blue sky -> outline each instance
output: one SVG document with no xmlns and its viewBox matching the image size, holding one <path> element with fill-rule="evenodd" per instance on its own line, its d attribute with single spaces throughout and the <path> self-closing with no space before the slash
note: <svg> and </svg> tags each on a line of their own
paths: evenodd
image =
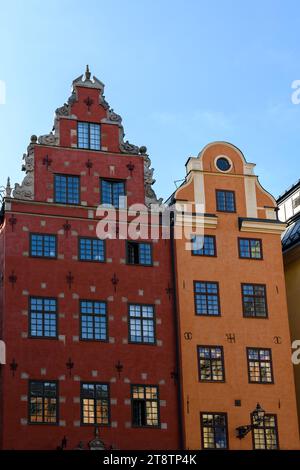
<svg viewBox="0 0 300 470">
<path fill-rule="evenodd" d="M 215 140 L 230 141 L 242 150 L 247 160 L 257 163 L 256 171 L 263 186 L 277 196 L 300 177 L 299 166 L 300 144 L 300 106 L 291 102 L 291 83 L 300 77 L 300 3 L 296 1 L 164 0 L 93 0 L 82 2 L 75 0 L 53 0 L 46 2 L 34 0 L 5 2 L 0 0 L 0 79 L 6 83 L 6 103 L 0 106 L 0 156 L 1 170 L 0 185 L 10 175 L 13 183 L 20 181 L 24 175 L 20 170 L 22 156 L 29 142 L 30 135 L 48 133 L 52 127 L 54 110 L 69 97 L 71 81 L 83 72 L 88 62 L 92 73 L 106 84 L 105 95 L 112 108 L 122 116 L 127 139 L 134 144 L 147 146 L 155 172 L 156 182 L 155 189 L 159 196 L 166 197 L 175 189 L 174 181 L 184 177 L 186 158 L 197 153 L 209 142 Z"/>
</svg>

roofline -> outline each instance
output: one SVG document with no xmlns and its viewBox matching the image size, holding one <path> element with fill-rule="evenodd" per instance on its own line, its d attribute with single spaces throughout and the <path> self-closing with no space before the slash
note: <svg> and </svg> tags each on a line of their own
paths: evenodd
<svg viewBox="0 0 300 470">
<path fill-rule="evenodd" d="M 282 194 L 278 196 L 277 200 L 277 204 L 283 201 L 284 200 L 295 191 L 300 188 L 300 179 L 295 183 L 288 189 Z"/>
</svg>

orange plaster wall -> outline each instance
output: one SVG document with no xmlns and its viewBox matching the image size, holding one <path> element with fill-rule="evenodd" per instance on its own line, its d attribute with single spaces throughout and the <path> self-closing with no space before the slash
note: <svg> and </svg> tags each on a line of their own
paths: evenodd
<svg viewBox="0 0 300 470">
<path fill-rule="evenodd" d="M 235 427 L 250 423 L 250 415 L 258 401 L 267 412 L 277 414 L 280 449 L 299 449 L 299 439 L 293 373 L 291 361 L 291 354 L 280 235 L 274 234 L 239 232 L 238 217 L 246 217 L 246 208 L 242 158 L 237 151 L 230 147 L 218 144 L 205 151 L 203 157 L 203 168 L 213 172 L 204 176 L 206 206 L 205 213 L 216 213 L 218 217 L 217 229 L 206 229 L 204 233 L 216 236 L 217 258 L 193 256 L 190 251 L 185 250 L 186 240 L 176 240 L 176 263 L 177 269 L 181 356 L 183 375 L 183 395 L 185 446 L 190 449 L 199 449 L 201 444 L 200 425 L 200 411 L 228 412 L 229 449 L 252 449 L 251 433 L 241 441 L 235 437 Z M 225 370 L 225 383 L 199 383 L 198 378 L 197 345 L 220 345 L 224 346 Z M 273 362 L 274 384 L 249 384 L 246 351 L 247 346 L 271 348 Z M 195 316 L 193 280 L 219 281 L 221 317 Z M 269 319 L 243 318 L 242 311 L 241 282 L 266 284 Z M 264 260 L 247 260 L 238 258 L 238 237 L 253 238 L 262 238 Z M 216 212 L 215 188 L 235 190 L 237 212 L 232 214 Z M 218 173 L 213 164 L 215 156 L 220 154 L 229 155 L 239 176 L 230 176 Z M 191 184 L 177 190 L 176 198 L 181 200 L 193 197 L 194 192 Z M 268 200 L 266 205 L 271 206 L 273 200 L 262 192 L 258 198 L 258 205 Z M 226 334 L 235 334 L 235 343 L 226 342 Z M 184 339 L 184 332 L 192 332 L 192 340 Z M 282 344 L 274 344 L 274 336 L 280 336 Z M 233 406 L 236 399 L 241 399 L 241 407 Z"/>
</svg>

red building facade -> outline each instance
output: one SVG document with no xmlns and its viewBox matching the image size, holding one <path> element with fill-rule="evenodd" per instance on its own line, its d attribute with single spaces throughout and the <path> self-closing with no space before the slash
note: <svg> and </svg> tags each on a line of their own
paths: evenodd
<svg viewBox="0 0 300 470">
<path fill-rule="evenodd" d="M 87 448 L 96 427 L 105 446 L 121 449 L 175 449 L 180 447 L 175 325 L 170 244 L 167 239 L 130 241 L 125 239 L 98 240 L 96 232 L 97 222 L 96 208 L 101 203 L 118 206 L 118 196 L 126 195 L 128 204 L 158 202 L 151 187 L 153 183 L 151 163 L 144 147 L 140 148 L 124 141 L 121 117 L 112 111 L 103 96 L 104 85 L 87 70 L 86 74 L 73 81 L 73 92 L 67 103 L 56 111 L 53 133 L 40 137 L 32 136 L 24 161 L 25 178 L 21 185 L 16 184 L 14 191 L 8 186 L 1 216 L 0 240 L 1 284 L 0 290 L 1 336 L 6 345 L 6 365 L 1 366 L 1 449 L 55 449 L 66 436 L 67 449 Z M 120 206 L 117 213 L 126 213 Z"/>
</svg>

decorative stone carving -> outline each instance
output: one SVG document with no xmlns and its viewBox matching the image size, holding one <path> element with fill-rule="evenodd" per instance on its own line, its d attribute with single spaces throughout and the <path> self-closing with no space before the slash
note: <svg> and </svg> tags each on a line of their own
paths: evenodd
<svg viewBox="0 0 300 470">
<path fill-rule="evenodd" d="M 10 197 L 11 195 L 12 190 L 10 182 L 10 177 L 8 177 L 7 180 L 7 184 L 5 190 L 6 191 L 5 194 L 6 197 Z"/>
<path fill-rule="evenodd" d="M 105 446 L 103 441 L 100 439 L 99 435 L 99 431 L 98 427 L 95 427 L 94 435 L 95 435 L 94 439 L 89 442 L 88 445 L 90 450 L 105 450 Z"/>
<path fill-rule="evenodd" d="M 51 133 L 45 135 L 39 136 L 38 141 L 39 144 L 46 145 L 58 145 L 58 139 L 56 135 L 52 132 L 49 132 Z"/>
<path fill-rule="evenodd" d="M 154 170 L 151 166 L 151 161 L 148 155 L 146 153 L 144 156 L 143 154 L 144 162 L 144 176 L 145 198 L 145 203 L 149 208 L 151 204 L 161 204 L 163 200 L 162 197 L 158 199 L 155 192 L 151 186 L 155 183 L 155 179 L 153 177 Z"/>
<path fill-rule="evenodd" d="M 121 152 L 126 153 L 139 154 L 139 147 L 129 143 L 128 139 L 126 142 L 121 142 L 120 144 L 120 148 Z"/>
<path fill-rule="evenodd" d="M 96 77 L 94 75 L 92 80 L 91 78 L 91 74 L 88 67 L 87 65 L 85 75 L 81 75 L 73 81 L 73 89 L 77 86 L 82 86 L 90 88 L 100 89 L 103 93 L 104 88 L 104 84 Z"/>
<path fill-rule="evenodd" d="M 27 149 L 27 154 L 23 154 L 23 159 L 25 163 L 22 166 L 22 170 L 26 172 L 26 175 L 21 185 L 16 182 L 13 192 L 13 197 L 17 199 L 27 199 L 32 200 L 34 197 L 34 145 L 35 139 L 31 138 L 31 142 Z M 35 137 L 37 136 L 32 136 Z"/>
<path fill-rule="evenodd" d="M 113 109 L 109 109 L 108 112 L 108 119 L 111 121 L 121 123 L 122 121 L 122 117 L 119 115 L 115 113 Z"/>
<path fill-rule="evenodd" d="M 51 132 L 49 133 L 51 134 L 40 135 L 38 139 L 38 143 L 42 145 L 58 145 L 58 140 L 56 135 Z"/>
<path fill-rule="evenodd" d="M 56 116 L 69 116 L 70 114 L 70 102 L 71 96 L 68 101 L 68 103 L 64 103 L 64 105 L 58 108 L 57 108 L 55 112 Z"/>
<path fill-rule="evenodd" d="M 100 100 L 100 103 L 106 110 L 109 109 L 109 104 L 106 100 L 104 95 L 101 92 L 99 96 Z"/>
</svg>

